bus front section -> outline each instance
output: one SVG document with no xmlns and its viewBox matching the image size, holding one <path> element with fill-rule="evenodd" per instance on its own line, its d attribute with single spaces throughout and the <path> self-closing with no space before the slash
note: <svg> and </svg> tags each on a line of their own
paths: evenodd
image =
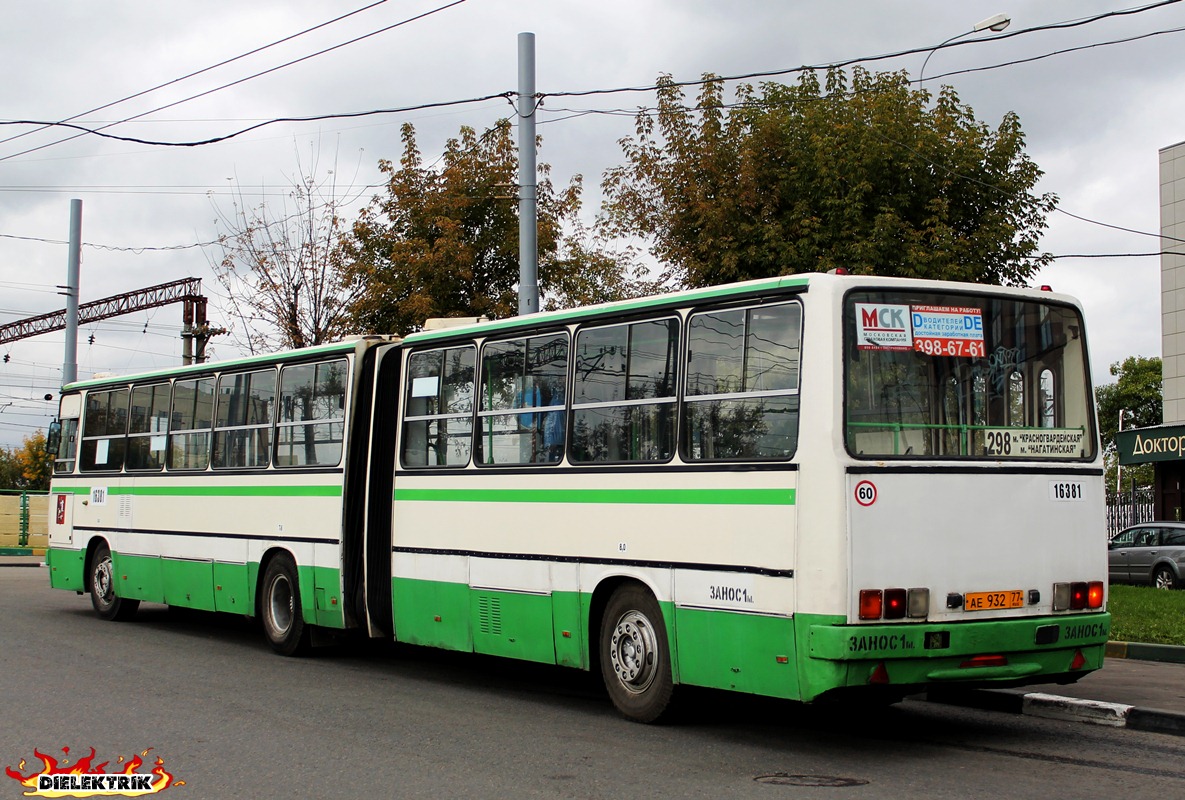
<svg viewBox="0 0 1185 800">
<path fill-rule="evenodd" d="M 962 292 L 936 284 L 931 290 L 853 289 L 843 297 L 843 447 L 846 452 L 846 517 L 850 563 L 845 613 L 833 623 L 811 627 L 811 659 L 823 671 L 818 688 L 878 687 L 887 692 L 975 685 L 1003 686 L 1072 681 L 1101 666 L 1111 624 L 1106 607 L 1106 544 L 1103 479 L 1081 312 L 1071 299 L 1034 291 Z"/>
</svg>

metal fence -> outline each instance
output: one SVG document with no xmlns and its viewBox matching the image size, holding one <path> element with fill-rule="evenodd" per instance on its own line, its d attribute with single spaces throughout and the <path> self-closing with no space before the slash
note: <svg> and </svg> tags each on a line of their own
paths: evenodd
<svg viewBox="0 0 1185 800">
<path fill-rule="evenodd" d="M 1118 493 L 1108 491 L 1106 509 L 1108 536 L 1113 536 L 1121 530 L 1132 525 L 1152 521 L 1154 517 L 1154 493 L 1151 487 L 1132 489 Z"/>
<path fill-rule="evenodd" d="M 48 527 L 48 497 L 46 493 L 14 490 L 0 490 L 0 547 L 8 547 L 45 546 Z"/>
</svg>

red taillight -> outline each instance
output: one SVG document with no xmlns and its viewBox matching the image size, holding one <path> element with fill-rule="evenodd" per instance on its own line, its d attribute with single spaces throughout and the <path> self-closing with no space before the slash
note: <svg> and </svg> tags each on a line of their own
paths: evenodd
<svg viewBox="0 0 1185 800">
<path fill-rule="evenodd" d="M 978 655 L 960 663 L 960 668 L 995 667 L 1002 667 L 1008 665 L 1007 658 L 1001 655 Z"/>
<path fill-rule="evenodd" d="M 890 683 L 890 679 L 885 662 L 880 662 L 871 674 L 868 683 L 881 685 Z"/>
<path fill-rule="evenodd" d="M 1084 582 L 1076 582 L 1071 584 L 1071 589 L 1070 608 L 1073 610 L 1081 610 L 1087 608 L 1088 596 L 1088 584 Z"/>
<path fill-rule="evenodd" d="M 907 607 L 907 591 L 903 588 L 893 588 L 884 591 L 884 619 L 904 619 Z"/>
<path fill-rule="evenodd" d="M 1087 607 L 1091 609 L 1103 608 L 1104 590 L 1102 582 L 1097 581 L 1089 583 L 1087 593 Z"/>
<path fill-rule="evenodd" d="M 1070 670 L 1080 670 L 1086 666 L 1086 659 L 1081 650 L 1076 650 L 1075 654 L 1070 665 Z"/>
<path fill-rule="evenodd" d="M 881 590 L 861 590 L 859 597 L 859 618 L 862 620 L 876 620 L 882 618 L 883 606 L 883 594 Z"/>
</svg>

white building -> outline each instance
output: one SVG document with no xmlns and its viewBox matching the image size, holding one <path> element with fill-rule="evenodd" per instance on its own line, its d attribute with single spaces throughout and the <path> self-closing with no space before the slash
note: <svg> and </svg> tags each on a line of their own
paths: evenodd
<svg viewBox="0 0 1185 800">
<path fill-rule="evenodd" d="M 1117 439 L 1121 464 L 1155 462 L 1154 519 L 1185 520 L 1185 494 L 1181 491 L 1185 480 L 1185 141 L 1162 149 L 1160 156 L 1162 330 L 1163 424 L 1159 426 L 1122 432 Z"/>
</svg>

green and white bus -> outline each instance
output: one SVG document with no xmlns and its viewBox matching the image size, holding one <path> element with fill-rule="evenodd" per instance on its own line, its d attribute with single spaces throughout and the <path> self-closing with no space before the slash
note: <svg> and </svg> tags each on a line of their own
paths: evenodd
<svg viewBox="0 0 1185 800">
<path fill-rule="evenodd" d="M 48 559 L 52 586 L 89 593 L 100 617 L 124 618 L 142 601 L 258 616 L 274 649 L 295 654 L 325 629 L 351 629 L 401 642 L 600 670 L 614 705 L 631 720 L 654 721 L 664 714 L 678 685 L 693 685 L 806 701 L 861 694 L 889 699 L 932 687 L 1071 682 L 1101 665 L 1108 632 L 1102 467 L 1081 309 L 1072 298 L 1047 291 L 812 273 L 490 322 L 432 325 L 403 339 L 376 337 L 281 354 L 73 384 L 63 390 Z"/>
</svg>

